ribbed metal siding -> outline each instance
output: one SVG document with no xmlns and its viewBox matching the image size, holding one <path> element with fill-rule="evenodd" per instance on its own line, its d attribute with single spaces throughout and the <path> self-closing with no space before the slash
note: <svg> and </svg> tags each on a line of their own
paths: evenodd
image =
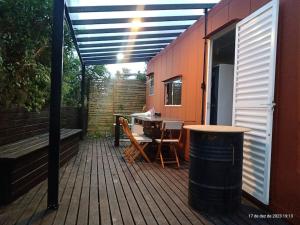
<svg viewBox="0 0 300 225">
<path fill-rule="evenodd" d="M 272 1 L 237 24 L 236 39 L 235 79 L 234 92 L 233 125 L 250 128 L 251 132 L 245 134 L 244 147 L 243 178 L 243 190 L 254 196 L 265 204 L 268 204 L 269 200 L 270 163 L 273 111 L 274 84 L 275 68 L 276 43 L 277 27 L 277 18 L 278 14 L 277 7 L 277 1 Z"/>
</svg>

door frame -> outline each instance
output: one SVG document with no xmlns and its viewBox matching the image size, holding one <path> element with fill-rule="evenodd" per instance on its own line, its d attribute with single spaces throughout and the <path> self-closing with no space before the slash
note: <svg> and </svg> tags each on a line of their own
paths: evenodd
<svg viewBox="0 0 300 225">
<path fill-rule="evenodd" d="M 213 51 L 213 43 L 216 39 L 233 30 L 236 30 L 236 23 L 232 24 L 220 31 L 215 34 L 208 39 L 208 58 L 206 80 L 206 96 L 205 103 L 206 111 L 205 109 L 206 114 L 205 119 L 205 125 L 209 125 L 210 123 L 210 115 L 211 101 L 210 103 L 211 97 L 211 83 L 212 71 Z"/>
<path fill-rule="evenodd" d="M 264 173 L 264 184 L 265 192 L 261 199 L 255 192 L 250 194 L 259 201 L 268 206 L 270 202 L 271 170 L 271 156 L 273 145 L 273 127 L 274 117 L 275 97 L 275 90 L 276 68 L 277 56 L 278 36 L 278 32 L 279 8 L 279 0 L 272 0 L 256 10 L 236 24 L 237 26 L 241 24 L 245 23 L 259 15 L 271 6 L 273 6 L 272 13 L 274 13 L 275 17 L 272 21 L 272 27 L 271 42 L 274 44 L 271 47 L 270 59 L 271 63 L 270 67 L 270 74 L 272 75 L 271 84 L 273 87 L 270 92 L 268 97 L 270 104 L 261 104 L 260 107 L 267 107 L 270 114 L 267 121 L 267 125 L 266 129 L 268 133 L 266 139 L 266 144 L 268 150 L 266 154 Z M 235 125 L 234 121 L 235 111 L 234 111 L 236 103 L 235 99 L 236 93 L 236 88 L 237 58 L 237 43 L 238 33 L 236 28 L 235 60 L 234 67 L 234 78 L 233 101 L 232 126 Z M 244 188 L 243 190 L 247 192 Z"/>
<path fill-rule="evenodd" d="M 273 141 L 272 143 L 273 127 L 274 114 L 273 112 L 275 104 L 274 101 L 274 96 L 275 88 L 273 88 L 269 96 L 270 100 L 270 104 L 264 105 L 265 107 L 267 106 L 272 113 L 268 121 L 267 130 L 270 132 L 267 138 L 267 143 L 269 150 L 266 155 L 266 159 L 264 176 L 268 178 L 264 180 L 265 194 L 262 198 L 254 194 L 251 194 L 252 196 L 262 202 L 263 204 L 268 205 L 269 204 L 271 171 L 271 156 Z M 271 1 L 250 14 L 244 18 L 239 22 L 248 20 L 254 17 L 264 11 L 268 7 L 272 5 L 274 6 L 273 10 L 275 10 L 276 17 L 272 22 L 272 26 L 274 30 L 272 34 L 272 42 L 274 45 L 271 49 L 271 57 L 272 64 L 270 73 L 274 75 L 271 82 L 273 86 L 275 86 L 276 68 L 276 60 L 278 32 L 278 28 L 279 0 L 271 0 Z M 237 31 L 237 23 L 236 23 L 222 30 L 214 35 L 208 39 L 208 58 L 206 78 L 207 89 L 206 90 L 206 105 L 205 103 L 206 111 L 205 124 L 209 125 L 210 121 L 210 103 L 211 85 L 212 69 L 213 43 L 215 39 L 221 36 L 232 29 L 236 29 L 234 30 Z M 235 46 L 235 53 L 234 74 L 236 74 L 236 61 L 237 49 Z M 235 106 L 235 86 L 233 92 L 233 110 Z M 236 83 L 236 76 L 234 76 L 234 87 Z M 234 118 L 231 123 L 234 125 Z M 234 111 L 231 115 L 234 116 Z M 236 41 L 237 44 L 237 38 Z"/>
</svg>

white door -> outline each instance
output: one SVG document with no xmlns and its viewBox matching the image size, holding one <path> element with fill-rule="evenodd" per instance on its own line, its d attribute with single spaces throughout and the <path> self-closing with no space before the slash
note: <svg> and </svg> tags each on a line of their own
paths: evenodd
<svg viewBox="0 0 300 225">
<path fill-rule="evenodd" d="M 245 134 L 244 147 L 243 182 L 243 190 L 250 194 L 265 204 L 269 204 L 270 166 L 271 159 L 272 131 L 274 99 L 275 68 L 276 60 L 277 29 L 279 4 L 277 0 L 273 0 L 238 23 L 236 27 L 235 71 L 234 84 L 233 109 L 233 125 L 250 128 L 251 132 Z"/>
</svg>

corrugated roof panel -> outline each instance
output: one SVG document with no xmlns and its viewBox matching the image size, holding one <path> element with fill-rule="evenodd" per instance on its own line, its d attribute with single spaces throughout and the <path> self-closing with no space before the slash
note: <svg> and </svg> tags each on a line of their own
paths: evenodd
<svg viewBox="0 0 300 225">
<path fill-rule="evenodd" d="M 179 0 L 153 0 L 150 5 L 147 0 L 130 1 L 131 5 L 128 5 L 128 1 L 122 0 L 117 0 L 112 3 L 101 0 L 67 0 L 66 11 L 66 15 L 69 26 L 73 31 L 73 38 L 76 43 L 76 47 L 80 57 L 85 64 L 103 64 L 108 62 L 132 62 L 149 60 L 175 39 L 200 18 L 203 14 L 203 9 L 212 7 L 219 0 L 191 0 L 187 1 Z M 118 53 L 126 55 L 122 61 L 115 60 Z M 151 54 L 138 56 L 138 52 Z M 108 54 L 110 57 L 103 57 Z"/>
</svg>

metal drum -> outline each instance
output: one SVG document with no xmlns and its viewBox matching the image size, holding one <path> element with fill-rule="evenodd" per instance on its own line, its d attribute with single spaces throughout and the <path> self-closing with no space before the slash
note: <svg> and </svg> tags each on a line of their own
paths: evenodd
<svg viewBox="0 0 300 225">
<path fill-rule="evenodd" d="M 191 137 L 190 148 L 190 160 L 189 183 L 189 204 L 195 209 L 201 211 L 217 213 L 229 213 L 235 211 L 240 206 L 241 202 L 242 173 L 243 155 L 243 133 L 214 132 L 196 131 L 191 130 L 190 137 Z"/>
</svg>

